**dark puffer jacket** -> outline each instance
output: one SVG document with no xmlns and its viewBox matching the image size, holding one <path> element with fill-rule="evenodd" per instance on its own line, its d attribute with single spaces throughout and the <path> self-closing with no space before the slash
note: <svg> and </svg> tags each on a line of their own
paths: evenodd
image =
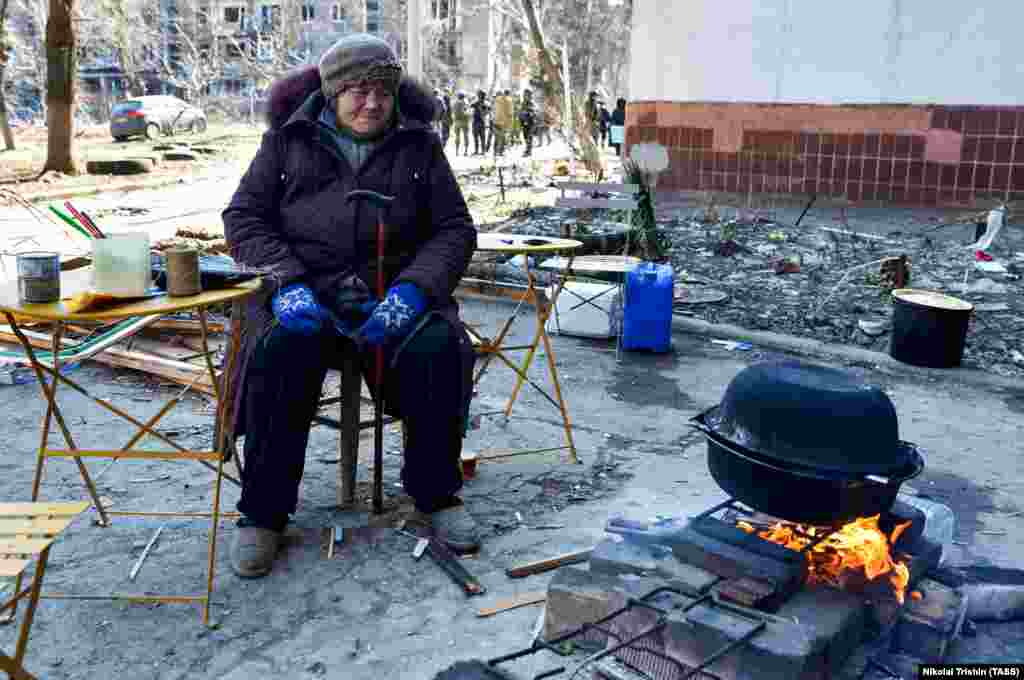
<svg viewBox="0 0 1024 680">
<path fill-rule="evenodd" d="M 300 281 L 310 285 L 322 301 L 335 300 L 342 286 L 351 285 L 353 273 L 373 291 L 375 287 L 377 209 L 368 204 L 345 202 L 348 191 L 366 189 L 397 197 L 385 216 L 386 236 L 385 280 L 388 286 L 398 281 L 412 281 L 426 293 L 433 311 L 458 324 L 458 307 L 452 295 L 476 248 L 476 232 L 461 192 L 438 139 L 429 126 L 435 115 L 433 94 L 411 79 L 402 79 L 396 101 L 399 113 L 396 127 L 355 173 L 327 130 L 316 122 L 325 104 L 316 67 L 307 67 L 282 78 L 270 90 L 268 109 L 269 129 L 222 217 L 232 258 L 247 265 L 274 271 L 262 292 L 246 302 L 241 354 L 230 377 L 235 397 L 231 417 L 236 436 L 242 433 L 236 419 L 244 395 L 243 376 L 256 343 L 269 329 L 273 318 L 268 301 L 277 287 Z"/>
</svg>

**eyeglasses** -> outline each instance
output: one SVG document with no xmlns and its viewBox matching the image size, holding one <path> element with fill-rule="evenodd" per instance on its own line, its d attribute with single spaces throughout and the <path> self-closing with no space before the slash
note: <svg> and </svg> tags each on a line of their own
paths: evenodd
<svg viewBox="0 0 1024 680">
<path fill-rule="evenodd" d="M 372 94 L 376 100 L 391 99 L 394 95 L 394 90 L 384 87 L 367 87 L 357 86 L 345 90 L 344 94 L 351 97 L 355 100 L 360 101 L 364 101 L 369 98 Z"/>
</svg>

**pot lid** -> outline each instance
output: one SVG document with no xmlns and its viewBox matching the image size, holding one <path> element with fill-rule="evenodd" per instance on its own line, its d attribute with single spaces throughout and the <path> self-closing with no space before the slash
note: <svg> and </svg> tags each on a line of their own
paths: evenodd
<svg viewBox="0 0 1024 680">
<path fill-rule="evenodd" d="M 896 289 L 892 294 L 894 298 L 911 303 L 934 308 L 959 311 L 970 311 L 975 308 L 971 303 L 945 294 L 933 291 L 913 289 Z"/>
<path fill-rule="evenodd" d="M 737 374 L 731 382 L 719 406 L 707 411 L 705 422 L 717 436 L 765 458 L 825 471 L 854 475 L 887 475 L 906 467 L 907 459 L 900 443 L 895 409 L 885 392 L 844 371 L 796 361 L 756 363 Z"/>
</svg>

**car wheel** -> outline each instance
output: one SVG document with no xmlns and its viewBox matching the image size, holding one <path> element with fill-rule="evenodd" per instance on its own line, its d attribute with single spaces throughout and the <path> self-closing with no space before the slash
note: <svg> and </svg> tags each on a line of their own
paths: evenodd
<svg viewBox="0 0 1024 680">
<path fill-rule="evenodd" d="M 161 133 L 160 128 L 156 123 L 149 123 L 146 127 L 145 131 L 145 135 L 147 139 L 151 140 L 155 140 L 159 137 Z"/>
</svg>

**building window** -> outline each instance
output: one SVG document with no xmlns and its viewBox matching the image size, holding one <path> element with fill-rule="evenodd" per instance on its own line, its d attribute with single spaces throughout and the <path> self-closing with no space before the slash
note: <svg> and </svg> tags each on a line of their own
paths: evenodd
<svg viewBox="0 0 1024 680">
<path fill-rule="evenodd" d="M 367 21 L 366 28 L 367 33 L 375 33 L 379 31 L 379 26 L 378 22 L 374 21 Z"/>
<path fill-rule="evenodd" d="M 225 6 L 223 9 L 223 19 L 225 23 L 232 24 L 238 24 L 244 20 L 245 12 L 246 8 L 243 6 Z"/>
<path fill-rule="evenodd" d="M 261 5 L 259 8 L 259 25 L 258 29 L 265 32 L 277 29 L 281 26 L 281 6 L 277 4 L 272 5 Z"/>
<path fill-rule="evenodd" d="M 312 22 L 315 18 L 315 6 L 311 4 L 303 4 L 301 9 L 302 11 L 302 22 Z"/>
<path fill-rule="evenodd" d="M 380 7 L 379 0 L 366 0 L 366 9 L 367 13 L 375 13 L 380 11 Z"/>
<path fill-rule="evenodd" d="M 345 20 L 344 10 L 340 4 L 334 3 L 331 8 L 331 20 L 334 22 L 340 22 Z"/>
</svg>

